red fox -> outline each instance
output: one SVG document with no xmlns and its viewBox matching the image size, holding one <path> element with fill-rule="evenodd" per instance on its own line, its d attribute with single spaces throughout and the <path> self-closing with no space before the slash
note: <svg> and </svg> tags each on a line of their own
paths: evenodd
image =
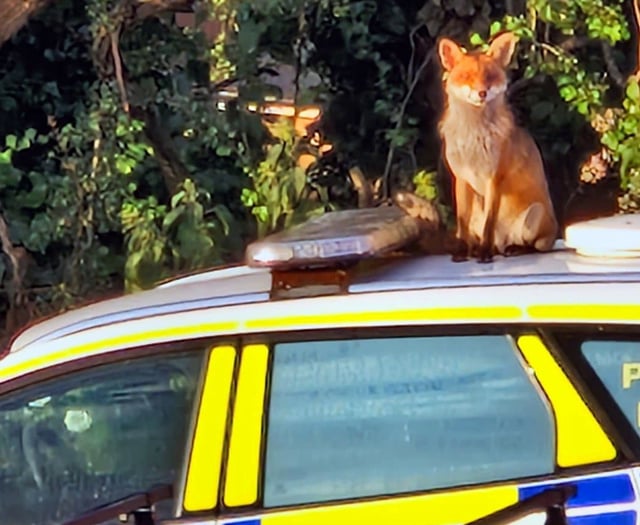
<svg viewBox="0 0 640 525">
<path fill-rule="evenodd" d="M 514 115 L 506 100 L 507 78 L 506 69 L 510 62 L 518 39 L 512 32 L 501 34 L 494 39 L 486 52 L 467 52 L 450 39 L 442 38 L 437 47 L 444 73 L 445 111 L 439 124 L 445 164 L 453 176 L 456 211 L 456 233 L 457 245 L 453 257 L 456 262 L 475 255 L 480 262 L 490 262 L 494 254 L 513 255 L 533 251 L 547 251 L 551 249 L 557 236 L 558 226 L 550 196 L 540 153 L 532 137 L 516 124 Z"/>
</svg>

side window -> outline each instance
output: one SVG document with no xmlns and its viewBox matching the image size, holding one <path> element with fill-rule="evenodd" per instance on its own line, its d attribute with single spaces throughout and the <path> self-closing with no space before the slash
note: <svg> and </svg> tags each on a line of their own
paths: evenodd
<svg viewBox="0 0 640 525">
<path fill-rule="evenodd" d="M 591 340 L 582 342 L 581 351 L 583 355 L 621 409 L 635 430 L 640 434 L 640 341 L 608 340 Z"/>
<path fill-rule="evenodd" d="M 165 354 L 121 361 L 71 373 L 37 385 L 13 392 L 0 398 L 0 514 L 3 522 L 21 525 L 62 523 L 88 510 L 138 492 L 148 490 L 157 484 L 173 483 L 181 467 L 190 414 L 205 352 L 197 351 L 177 354 Z"/>
<path fill-rule="evenodd" d="M 275 345 L 267 433 L 264 490 L 264 506 L 270 507 L 425 490 L 489 482 L 550 473 L 555 467 L 555 432 L 551 414 L 538 388 L 527 373 L 511 341 L 504 336 L 412 337 L 285 343 Z"/>
</svg>

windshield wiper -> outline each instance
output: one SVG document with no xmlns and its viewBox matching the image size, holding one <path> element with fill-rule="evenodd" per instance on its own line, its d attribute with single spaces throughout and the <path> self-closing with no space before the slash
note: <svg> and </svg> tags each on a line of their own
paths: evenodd
<svg viewBox="0 0 640 525">
<path fill-rule="evenodd" d="M 135 525 L 154 525 L 153 512 L 153 506 L 158 502 L 171 499 L 173 496 L 173 489 L 171 485 L 159 485 L 145 492 L 135 493 L 120 499 L 92 509 L 83 514 L 63 523 L 63 525 L 96 525 L 110 520 L 117 519 L 124 515 L 133 517 Z"/>
<path fill-rule="evenodd" d="M 510 523 L 524 517 L 529 514 L 539 512 L 546 512 L 547 516 L 546 525 L 566 525 L 567 523 L 565 512 L 565 506 L 568 500 L 576 495 L 578 488 L 574 485 L 564 485 L 558 487 L 547 489 L 493 513 L 466 524 L 467 525 L 501 525 Z"/>
</svg>

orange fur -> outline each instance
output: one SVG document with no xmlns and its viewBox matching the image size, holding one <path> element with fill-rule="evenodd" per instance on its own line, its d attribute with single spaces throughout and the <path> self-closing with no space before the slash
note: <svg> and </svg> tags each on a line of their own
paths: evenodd
<svg viewBox="0 0 640 525">
<path fill-rule="evenodd" d="M 506 69 L 511 59 L 517 40 L 513 33 L 503 33 L 494 40 L 486 52 L 467 53 L 454 42 L 444 37 L 439 43 L 438 50 L 446 78 L 444 84 L 446 106 L 439 128 L 443 142 L 444 160 L 453 177 L 457 219 L 456 236 L 460 244 L 458 253 L 453 257 L 457 260 L 477 252 L 480 261 L 490 261 L 494 253 L 508 255 L 529 250 L 546 251 L 551 249 L 556 239 L 558 227 L 539 150 L 532 137 L 522 128 L 517 125 L 506 99 L 507 78 Z"/>
</svg>

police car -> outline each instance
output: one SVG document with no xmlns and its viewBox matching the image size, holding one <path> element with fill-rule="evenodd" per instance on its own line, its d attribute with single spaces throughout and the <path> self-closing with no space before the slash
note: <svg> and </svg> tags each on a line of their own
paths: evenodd
<svg viewBox="0 0 640 525">
<path fill-rule="evenodd" d="M 203 272 L 166 282 L 151 290 L 96 303 L 36 324 L 16 336 L 0 361 L 0 522 L 10 525 L 129 523 L 272 525 L 420 524 L 425 525 L 521 523 L 637 524 L 640 508 L 640 225 L 637 216 L 618 216 L 572 225 L 552 252 L 497 259 L 488 264 L 451 262 L 448 256 L 406 254 L 403 250 L 420 233 L 416 221 L 394 207 L 334 212 L 249 246 L 246 264 Z"/>
</svg>

